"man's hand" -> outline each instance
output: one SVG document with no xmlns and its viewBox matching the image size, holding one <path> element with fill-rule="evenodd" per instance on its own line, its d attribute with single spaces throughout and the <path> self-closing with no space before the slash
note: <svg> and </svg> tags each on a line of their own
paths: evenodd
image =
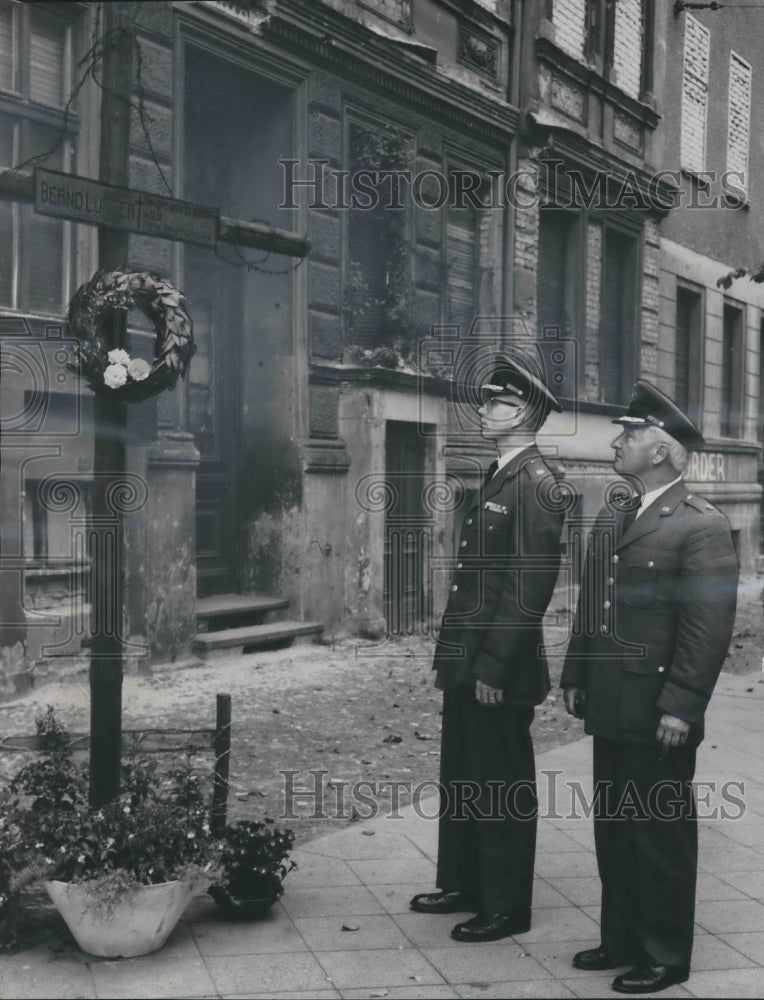
<svg viewBox="0 0 764 1000">
<path fill-rule="evenodd" d="M 564 689 L 564 702 L 566 710 L 568 714 L 580 719 L 584 718 L 585 700 L 585 690 L 573 687 L 568 687 Z"/>
<path fill-rule="evenodd" d="M 503 704 L 504 700 L 502 689 L 492 687 L 478 679 L 476 681 L 475 696 L 477 701 L 484 706 L 491 706 Z"/>
<path fill-rule="evenodd" d="M 681 746 L 686 742 L 690 728 L 690 723 L 680 718 L 664 712 L 660 720 L 656 734 L 656 738 L 663 750 L 667 750 L 672 747 Z"/>
</svg>

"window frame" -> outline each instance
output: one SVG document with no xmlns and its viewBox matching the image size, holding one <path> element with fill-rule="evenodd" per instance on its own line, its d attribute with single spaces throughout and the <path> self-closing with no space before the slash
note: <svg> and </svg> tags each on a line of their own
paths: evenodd
<svg viewBox="0 0 764 1000">
<path fill-rule="evenodd" d="M 720 393 L 720 435 L 725 438 L 739 440 L 743 438 L 745 415 L 744 409 L 745 405 L 744 388 L 745 380 L 746 326 L 746 308 L 745 303 L 725 297 L 723 302 L 720 376 L 721 380 Z M 736 363 L 730 369 L 728 389 L 725 374 L 726 366 L 727 316 L 732 311 L 738 314 L 739 326 L 733 333 L 736 342 L 733 346 L 733 351 L 737 351 Z M 741 402 L 737 411 L 731 406 L 725 407 L 728 395 L 731 402 L 736 399 Z"/>
<path fill-rule="evenodd" d="M 674 328 L 675 337 L 674 344 L 674 387 L 676 391 L 676 371 L 677 343 L 676 338 L 679 295 L 680 291 L 697 296 L 698 315 L 700 331 L 697 347 L 697 357 L 688 356 L 688 393 L 686 413 L 700 429 L 702 424 L 705 382 L 703 377 L 705 358 L 705 333 L 706 329 L 705 312 L 705 287 L 683 279 L 677 279 L 677 292 L 675 301 Z M 681 408 L 683 402 L 676 400 Z"/>
<path fill-rule="evenodd" d="M 601 228 L 601 248 L 599 282 L 597 344 L 598 372 L 598 401 L 606 405 L 621 405 L 621 400 L 626 399 L 640 367 L 640 322 L 642 305 L 643 251 L 643 228 L 620 219 L 616 220 L 611 215 L 599 216 Z M 622 341 L 623 346 L 620 354 L 621 370 L 619 385 L 619 398 L 614 401 L 605 398 L 601 379 L 602 371 L 601 365 L 602 357 L 601 347 L 603 336 L 603 305 L 605 289 L 605 269 L 611 256 L 607 249 L 607 233 L 616 233 L 619 237 L 631 239 L 633 248 L 631 301 L 628 306 L 630 335 L 628 342 Z"/>
<path fill-rule="evenodd" d="M 56 167 L 68 173 L 75 167 L 81 131 L 81 119 L 74 100 L 67 108 L 74 80 L 76 55 L 82 48 L 86 12 L 78 6 L 55 4 L 29 5 L 12 3 L 10 7 L 12 15 L 11 25 L 13 62 L 11 90 L 0 87 L 0 113 L 11 121 L 11 164 L 0 164 L 0 169 L 19 166 L 28 156 L 31 129 L 34 125 L 58 130 L 61 137 L 56 151 L 61 150 L 61 163 Z M 60 318 L 71 293 L 75 270 L 74 224 L 67 220 L 50 220 L 44 216 L 38 217 L 60 226 L 61 254 L 61 300 L 56 308 L 37 307 L 33 302 L 29 280 L 33 270 L 32 259 L 34 248 L 30 246 L 27 230 L 33 207 L 7 199 L 10 210 L 10 235 L 9 302 L 0 305 L 1 312 Z M 62 104 L 53 106 L 31 97 L 31 50 L 32 20 L 35 16 L 56 22 L 64 28 L 64 70 L 62 84 Z"/>
<path fill-rule="evenodd" d="M 394 132 L 408 148 L 406 159 L 408 163 L 415 162 L 417 146 L 416 129 L 406 122 L 381 113 L 375 114 L 359 104 L 348 103 L 344 107 L 342 125 L 343 158 L 342 163 L 349 179 L 354 169 L 350 159 L 350 131 L 353 126 L 383 133 L 387 128 Z M 372 350 L 386 343 L 386 339 L 379 339 L 384 331 L 376 331 L 374 343 L 353 339 L 351 312 L 348 302 L 350 291 L 351 237 L 350 229 L 354 217 L 353 212 L 364 210 L 349 208 L 342 215 L 340 274 L 341 288 L 341 319 L 343 343 L 344 347 L 357 346 Z M 401 242 L 406 252 L 404 271 L 409 290 L 412 294 L 415 286 L 415 263 L 412 248 L 415 244 L 415 225 L 414 214 L 404 185 L 400 186 L 400 198 L 403 208 L 389 211 L 399 211 L 403 219 Z M 344 196 L 350 206 L 354 192 L 349 184 Z M 383 182 L 380 188 L 384 197 L 388 189 L 387 183 Z M 413 301 L 408 305 L 413 309 Z M 413 326 L 410 332 L 413 336 Z"/>
</svg>

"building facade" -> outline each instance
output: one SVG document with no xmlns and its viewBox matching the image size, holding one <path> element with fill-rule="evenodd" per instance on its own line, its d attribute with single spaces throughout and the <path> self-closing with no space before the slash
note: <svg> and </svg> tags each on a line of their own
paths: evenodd
<svg viewBox="0 0 764 1000">
<path fill-rule="evenodd" d="M 127 266 L 164 275 L 186 293 L 198 350 L 177 389 L 129 408 L 127 472 L 135 497 L 124 511 L 126 595 L 121 624 L 128 666 L 188 660 L 196 651 L 200 602 L 261 594 L 288 602 L 290 618 L 372 638 L 430 630 L 443 606 L 461 503 L 488 460 L 465 386 L 481 380 L 493 350 L 509 342 L 547 377 L 566 409 L 546 426 L 540 444 L 563 466 L 576 497 L 569 524 L 580 540 L 612 477 L 609 443 L 635 377 L 653 379 L 699 419 L 708 445 L 691 459 L 690 479 L 730 515 L 745 571 L 754 570 L 759 534 L 762 310 L 761 287 L 742 279 L 722 291 L 716 279 L 761 251 L 755 208 L 759 150 L 748 134 L 759 82 L 753 14 L 687 11 L 662 0 L 260 0 L 179 2 L 128 5 L 134 63 L 129 150 L 129 186 L 216 208 L 227 226 L 255 223 L 310 240 L 305 259 L 218 242 L 215 247 L 130 233 Z M 72 346 L 65 319 L 68 299 L 99 265 L 95 227 L 38 214 L 6 178 L 0 203 L 0 314 L 3 428 L 0 689 L 3 695 L 84 665 L 90 582 L 86 535 L 92 518 L 93 396 L 67 368 Z M 81 63 L 102 26 L 102 4 L 28 4 L 0 0 L 0 167 L 29 172 L 36 165 L 97 179 L 100 167 L 100 89 Z M 744 180 L 708 183 L 730 204 L 702 211 L 690 201 L 707 193 L 703 172 L 741 170 Z M 132 312 L 129 343 L 151 358 L 153 331 Z M 563 573 L 576 576 L 573 546 Z"/>
</svg>

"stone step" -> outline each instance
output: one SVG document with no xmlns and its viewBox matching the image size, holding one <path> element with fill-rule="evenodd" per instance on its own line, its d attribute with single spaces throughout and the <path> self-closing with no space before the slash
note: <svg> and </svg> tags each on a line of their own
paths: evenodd
<svg viewBox="0 0 764 1000">
<path fill-rule="evenodd" d="M 264 649 L 318 641 L 323 631 L 323 626 L 317 623 L 288 621 L 281 621 L 271 623 L 198 633 L 193 646 L 194 653 L 204 660 L 229 658 Z"/>
<path fill-rule="evenodd" d="M 196 599 L 196 618 L 199 632 L 211 632 L 217 630 L 271 622 L 277 614 L 290 606 L 286 599 L 253 594 L 225 594 Z"/>
</svg>

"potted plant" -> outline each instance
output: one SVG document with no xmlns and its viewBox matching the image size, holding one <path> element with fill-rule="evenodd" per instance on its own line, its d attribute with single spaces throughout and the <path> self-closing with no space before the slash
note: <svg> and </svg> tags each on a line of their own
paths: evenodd
<svg viewBox="0 0 764 1000">
<path fill-rule="evenodd" d="M 148 953 L 162 947 L 194 893 L 205 889 L 217 876 L 218 840 L 211 835 L 203 780 L 189 765 L 161 771 L 156 761 L 125 764 L 122 768 L 122 792 L 117 798 L 97 810 L 88 806 L 88 767 L 74 761 L 63 740 L 60 726 L 49 709 L 47 717 L 38 720 L 38 731 L 50 733 L 51 750 L 21 768 L 3 794 L 4 802 L 0 803 L 0 854 L 6 861 L 0 868 L 0 909 L 12 915 L 23 890 L 34 883 L 42 883 L 83 950 L 105 957 L 125 957 Z"/>
<path fill-rule="evenodd" d="M 256 919 L 263 916 L 284 891 L 283 878 L 298 865 L 288 857 L 294 842 L 293 830 L 279 828 L 270 817 L 260 821 L 240 820 L 230 824 L 224 830 L 220 859 L 221 879 L 210 887 L 209 893 L 227 915 L 239 919 Z"/>
</svg>

